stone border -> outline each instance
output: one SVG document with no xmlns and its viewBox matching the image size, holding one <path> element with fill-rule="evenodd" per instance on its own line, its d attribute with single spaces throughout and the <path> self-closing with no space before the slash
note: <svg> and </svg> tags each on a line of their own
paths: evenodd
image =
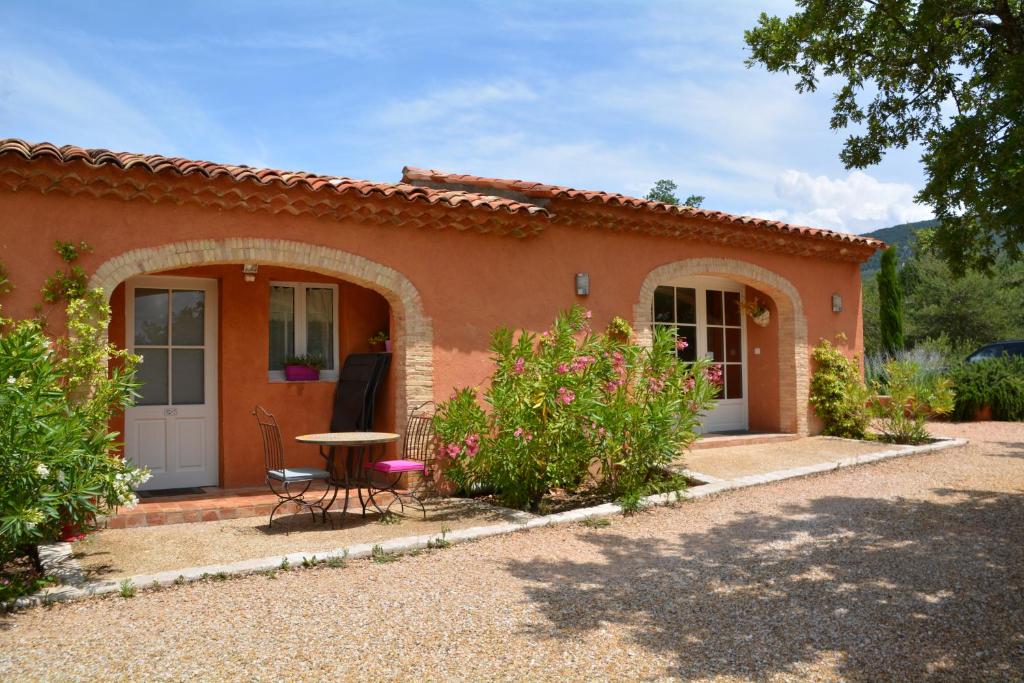
<svg viewBox="0 0 1024 683">
<path fill-rule="evenodd" d="M 809 377 L 808 328 L 800 293 L 792 283 L 778 274 L 761 266 L 741 260 L 711 257 L 687 259 L 668 263 L 652 269 L 644 278 L 633 310 L 634 324 L 638 342 L 649 345 L 651 340 L 652 304 L 655 288 L 681 278 L 696 276 L 715 276 L 727 278 L 762 291 L 776 303 L 778 318 L 779 407 L 781 431 L 805 435 L 809 434 L 808 417 Z"/>
<path fill-rule="evenodd" d="M 364 543 L 322 552 L 300 552 L 223 564 L 188 568 L 126 577 L 138 589 L 172 585 L 183 577 L 185 582 L 199 581 L 218 574 L 241 575 L 278 569 L 286 559 L 290 566 L 300 566 L 305 558 L 321 562 L 334 558 L 360 559 L 371 557 L 374 545 L 389 553 L 403 553 L 426 548 L 441 536 L 421 535 L 394 539 L 376 544 Z M 903 456 L 924 454 L 966 445 L 969 440 L 961 438 L 942 438 L 921 446 L 905 446 L 828 462 L 709 483 L 684 490 L 652 495 L 645 498 L 644 503 L 650 506 L 662 506 L 684 501 L 704 498 L 723 492 L 806 476 Z M 536 528 L 581 522 L 587 519 L 609 517 L 621 514 L 623 508 L 613 503 L 542 516 L 514 511 L 514 521 L 455 530 L 444 536 L 449 543 L 456 544 Z M 18 599 L 4 606 L 8 610 L 23 609 L 44 604 L 118 593 L 123 578 L 61 586 Z M 50 544 L 67 548 L 57 550 L 70 556 L 70 544 Z"/>
<path fill-rule="evenodd" d="M 432 320 L 426 315 L 421 295 L 415 285 L 398 270 L 355 254 L 327 246 L 281 239 L 245 238 L 192 240 L 136 249 L 116 255 L 100 265 L 90 279 L 89 286 L 102 288 L 108 300 L 117 285 L 135 276 L 198 265 L 251 263 L 289 267 L 336 277 L 372 290 L 382 295 L 390 305 L 395 327 L 391 332 L 395 345 L 393 356 L 394 376 L 400 379 L 395 384 L 395 431 L 401 433 L 411 408 L 433 400 L 433 353 Z"/>
</svg>

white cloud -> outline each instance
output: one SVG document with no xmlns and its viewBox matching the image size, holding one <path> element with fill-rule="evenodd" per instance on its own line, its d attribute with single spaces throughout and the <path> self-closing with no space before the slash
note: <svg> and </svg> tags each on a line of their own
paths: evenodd
<svg viewBox="0 0 1024 683">
<path fill-rule="evenodd" d="M 0 53 L 0 124 L 6 134 L 37 140 L 46 139 L 59 144 L 70 143 L 85 146 L 109 146 L 120 149 L 169 151 L 176 147 L 173 143 L 144 111 L 133 102 L 112 92 L 92 79 L 86 78 L 58 62 L 48 62 L 18 53 Z"/>
<path fill-rule="evenodd" d="M 802 171 L 789 169 L 779 175 L 775 183 L 775 193 L 783 208 L 749 212 L 756 215 L 798 224 L 855 232 L 862 232 L 902 223 L 929 219 L 933 216 L 929 208 L 914 201 L 916 189 L 907 183 L 883 182 L 859 170 L 852 171 L 844 178 L 831 178 L 823 175 L 814 176 Z"/>
<path fill-rule="evenodd" d="M 375 118 L 379 124 L 401 126 L 406 126 L 456 118 L 465 123 L 479 117 L 482 110 L 492 105 L 531 101 L 537 98 L 535 91 L 522 82 L 512 80 L 489 83 L 475 83 L 441 89 L 412 100 L 394 101 L 383 108 Z"/>
</svg>

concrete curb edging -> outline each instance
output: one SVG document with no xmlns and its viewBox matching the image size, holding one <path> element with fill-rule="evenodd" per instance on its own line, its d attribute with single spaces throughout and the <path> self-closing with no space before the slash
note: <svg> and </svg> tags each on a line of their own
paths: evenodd
<svg viewBox="0 0 1024 683">
<path fill-rule="evenodd" d="M 119 592 L 123 580 L 141 589 L 203 580 L 215 575 L 243 575 L 279 569 L 285 561 L 292 567 L 300 566 L 304 560 L 322 562 L 332 559 L 359 559 L 371 556 L 376 545 L 384 552 L 398 554 L 423 549 L 440 539 L 442 535 L 421 535 L 394 539 L 376 544 L 363 543 L 327 551 L 304 553 L 300 552 L 223 564 L 204 566 L 133 576 L 126 579 L 86 582 L 82 571 L 72 556 L 70 543 L 55 543 L 40 547 L 40 555 L 48 572 L 69 584 L 50 588 L 8 603 L 3 607 L 9 610 L 23 609 L 48 603 L 80 599 Z M 805 466 L 708 483 L 684 490 L 652 495 L 642 499 L 645 506 L 665 506 L 683 501 L 705 498 L 718 493 L 831 471 L 903 456 L 924 454 L 967 445 L 968 440 L 961 438 L 940 438 L 932 443 L 919 446 L 901 446 L 889 450 Z M 611 517 L 623 513 L 620 505 L 612 503 L 541 516 L 517 512 L 514 521 L 455 530 L 443 536 L 451 545 L 536 528 L 582 522 L 587 519 Z"/>
</svg>

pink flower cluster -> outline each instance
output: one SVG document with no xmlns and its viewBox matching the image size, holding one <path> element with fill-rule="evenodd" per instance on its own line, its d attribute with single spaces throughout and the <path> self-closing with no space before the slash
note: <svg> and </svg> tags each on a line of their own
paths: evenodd
<svg viewBox="0 0 1024 683">
<path fill-rule="evenodd" d="M 614 351 L 611 357 L 613 370 L 616 374 L 616 378 L 606 383 L 605 390 L 608 393 L 615 393 L 619 387 L 625 385 L 627 374 L 624 355 L 619 351 Z"/>
<path fill-rule="evenodd" d="M 648 388 L 651 393 L 660 393 L 664 388 L 669 374 L 667 372 L 658 377 L 652 377 L 648 378 Z"/>
<path fill-rule="evenodd" d="M 688 340 L 684 337 L 678 337 L 676 343 L 676 350 L 682 351 L 689 347 Z"/>
<path fill-rule="evenodd" d="M 463 452 L 463 446 L 465 446 L 465 455 L 468 457 L 473 457 L 479 452 L 480 444 L 480 436 L 477 434 L 470 434 L 465 437 L 463 444 L 455 443 L 443 444 L 439 449 L 438 456 L 442 458 L 457 459 Z"/>
<path fill-rule="evenodd" d="M 519 426 L 514 432 L 514 436 L 521 439 L 525 442 L 530 442 L 533 438 L 533 434 Z"/>
<path fill-rule="evenodd" d="M 723 386 L 723 371 L 721 365 L 710 365 L 706 371 L 707 378 L 710 382 L 719 386 Z"/>
<path fill-rule="evenodd" d="M 692 391 L 695 387 L 695 378 L 691 377 L 687 377 L 684 381 L 684 390 L 688 392 Z"/>
<path fill-rule="evenodd" d="M 560 402 L 566 405 L 571 404 L 575 398 L 575 393 L 571 390 L 563 386 L 558 388 L 558 394 L 556 401 Z"/>
<path fill-rule="evenodd" d="M 525 359 L 522 357 L 518 357 L 514 363 L 513 372 L 518 375 L 523 374 L 525 367 Z"/>
</svg>

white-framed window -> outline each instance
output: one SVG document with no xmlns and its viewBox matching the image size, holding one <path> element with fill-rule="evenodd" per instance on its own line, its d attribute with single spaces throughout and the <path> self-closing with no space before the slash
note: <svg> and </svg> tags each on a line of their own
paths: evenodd
<svg viewBox="0 0 1024 683">
<path fill-rule="evenodd" d="M 269 302 L 269 342 L 268 373 L 270 380 L 284 380 L 284 362 L 287 357 L 315 354 L 324 359 L 324 366 L 320 373 L 321 379 L 336 380 L 339 374 L 338 361 L 339 351 L 338 338 L 338 286 L 333 284 L 288 282 L 271 282 Z"/>
</svg>

